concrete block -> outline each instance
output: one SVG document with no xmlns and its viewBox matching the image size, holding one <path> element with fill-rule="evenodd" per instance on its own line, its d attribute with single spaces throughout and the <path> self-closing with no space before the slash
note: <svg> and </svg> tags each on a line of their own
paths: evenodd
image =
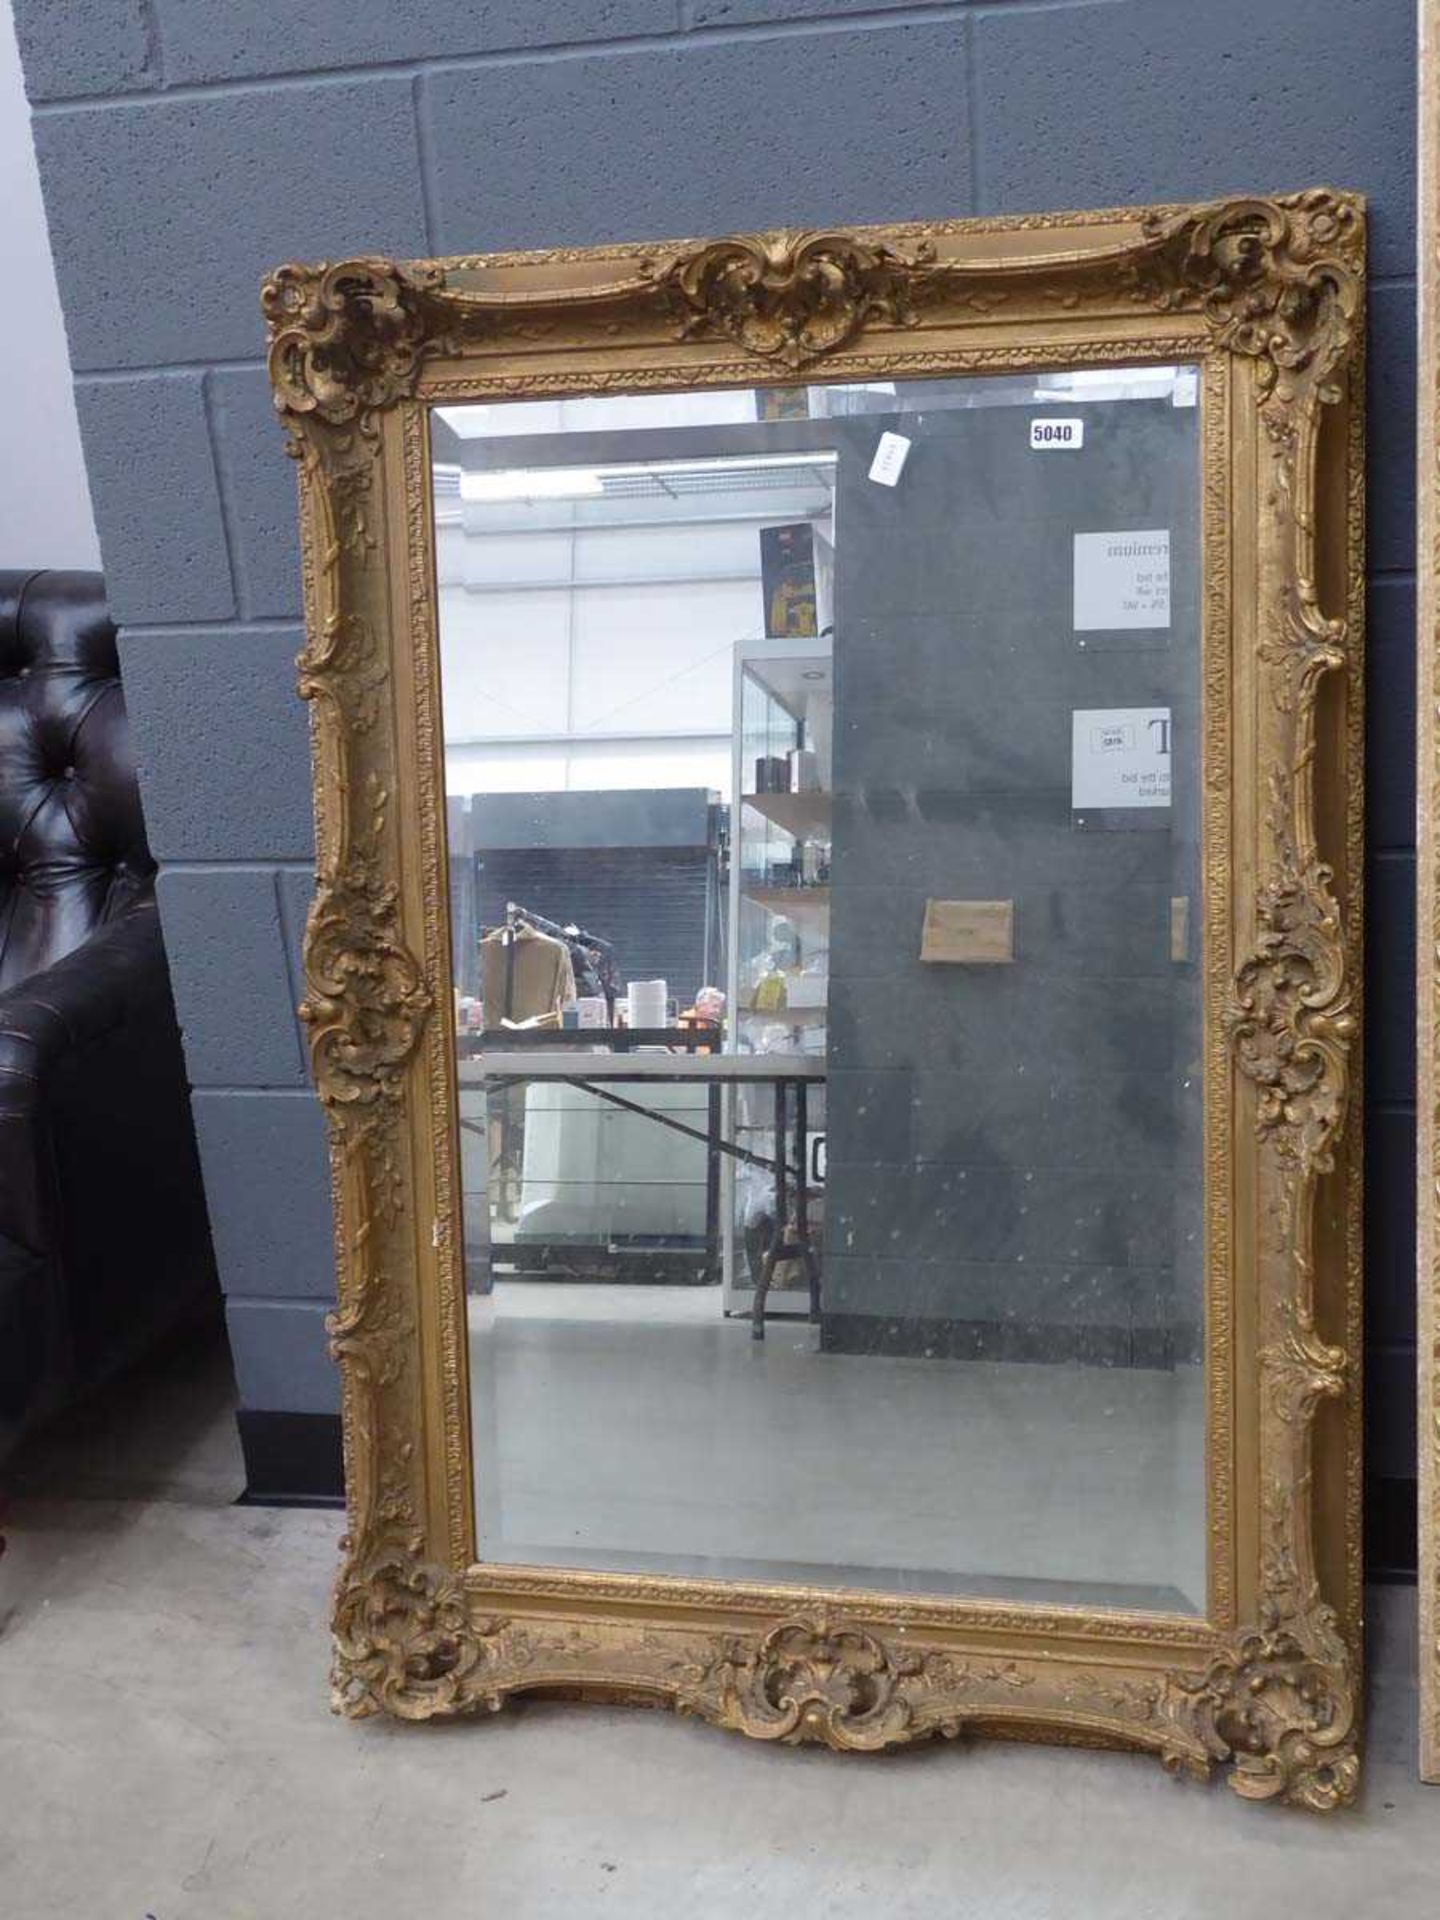
<svg viewBox="0 0 1440 1920">
<path fill-rule="evenodd" d="M 1040 1144 L 1045 1164 L 1053 1168 L 1174 1172 L 1177 1122 L 1173 1080 L 1165 1072 L 1121 1071 L 1098 1074 L 1081 1070 L 1045 1076 L 1036 1073 L 992 1075 L 976 1081 L 969 1107 L 957 1113 L 952 1075 L 929 1067 L 912 1075 L 911 1150 L 918 1158 L 948 1164 L 1002 1169 L 1033 1164 Z M 840 1158 L 839 1126 L 831 1100 L 831 1153 Z M 884 1143 L 879 1151 L 888 1161 L 892 1150 Z"/>
<path fill-rule="evenodd" d="M 834 1067 L 949 1069 L 963 1082 L 1015 1071 L 1025 1062 L 1032 1073 L 1058 1062 L 1068 1074 L 1120 1074 L 1169 1059 L 1177 1005 L 1169 979 L 1137 977 L 1125 983 L 1123 993 L 1112 979 L 1057 974 L 1047 982 L 1043 996 L 1025 991 L 1026 981 L 1007 968 L 954 969 L 917 966 L 909 983 L 896 975 L 883 992 L 838 970 L 838 941 L 831 951 L 829 1059 Z M 957 1112 L 975 1112 L 968 1094 L 957 1102 Z"/>
<path fill-rule="evenodd" d="M 274 9 L 266 0 L 156 0 L 163 30 L 168 75 L 172 81 L 196 81 L 486 53 L 514 48 L 554 46 L 674 31 L 679 16 L 675 0 L 503 0 L 476 6 L 473 0 L 419 0 L 403 8 L 379 5 L 334 5 L 287 10 L 284 33 L 277 33 Z"/>
<path fill-rule="evenodd" d="M 278 88 L 47 114 L 36 121 L 36 145 L 73 364 L 79 369 L 260 356 L 264 337 L 258 298 L 262 275 L 285 260 L 339 259 L 351 252 L 422 255 L 427 249 L 410 81 L 404 77 Z"/>
<path fill-rule="evenodd" d="M 234 547 L 232 556 L 242 615 L 258 618 L 301 618 L 302 603 L 295 462 L 286 455 L 286 437 L 273 404 L 269 377 L 263 368 L 219 371 L 208 376 L 216 457 L 232 509 Z"/>
<path fill-rule="evenodd" d="M 828 1314 L 861 1314 L 872 1310 L 876 1300 L 876 1261 L 871 1258 L 858 1258 L 833 1251 L 827 1247 L 825 1254 L 824 1279 L 824 1305 Z"/>
<path fill-rule="evenodd" d="M 917 1151 L 918 1089 L 923 1076 L 908 1068 L 852 1069 L 829 1065 L 825 1103 L 830 1157 L 834 1161 L 838 1134 L 841 1144 L 847 1139 L 862 1144 L 861 1151 L 870 1150 L 870 1163 L 903 1168 L 911 1164 Z"/>
<path fill-rule="evenodd" d="M 151 9 L 143 0 L 87 0 L 82 19 L 77 18 L 75 0 L 14 0 L 15 25 L 24 69 L 26 92 L 31 101 L 127 92 L 159 85 L 161 78 L 159 56 Z"/>
<path fill-rule="evenodd" d="M 1249 0 L 1117 0 L 1109 5 L 978 10 L 974 23 L 980 211 L 1041 211 L 1293 190 L 1326 183 L 1372 196 L 1372 270 L 1394 274 L 1414 271 L 1414 167 L 1415 25 L 1411 0 L 1317 0 L 1310 7 L 1256 6 Z"/>
<path fill-rule="evenodd" d="M 1061 1262 L 1116 1268 L 1168 1264 L 1171 1257 L 1175 1179 L 1164 1175 L 1117 1171 L 1060 1172 L 1045 1165 L 1045 1141 L 1038 1139 L 1031 1166 L 966 1168 L 921 1162 L 900 1172 L 865 1162 L 848 1166 L 831 1157 L 826 1225 L 834 1245 L 857 1257 L 883 1258 L 900 1253 L 918 1262 L 1043 1264 Z"/>
<path fill-rule="evenodd" d="M 1416 863 L 1414 855 L 1395 853 L 1372 860 L 1367 873 L 1366 906 L 1369 931 L 1366 974 L 1365 1045 L 1367 1100 L 1375 1105 L 1412 1105 L 1415 1099 L 1415 1023 Z"/>
<path fill-rule="evenodd" d="M 76 401 L 112 616 L 122 625 L 232 617 L 235 609 L 223 520 L 206 419 L 201 375 L 176 373 L 76 384 Z"/>
<path fill-rule="evenodd" d="M 300 628 L 180 630 L 122 638 L 122 663 L 151 849 L 162 862 L 313 858 L 307 714 L 295 691 L 294 659 L 303 641 Z"/>
<path fill-rule="evenodd" d="M 325 1119 L 317 1101 L 305 1095 L 200 1091 L 192 1103 L 220 1274 L 227 1295 L 331 1300 L 334 1294 L 333 1247 Z"/>
<path fill-rule="evenodd" d="M 1100 872 L 1089 886 L 1031 882 L 1013 898 L 1014 960 L 1019 964 L 1076 977 L 1093 974 L 1111 980 L 1145 975 L 1174 977 L 1174 963 L 1170 954 L 1170 903 L 1176 888 L 1168 876 L 1148 883 L 1130 877 L 1123 885 Z M 832 974 L 842 967 L 847 978 L 888 982 L 887 991 L 906 993 L 916 983 L 927 897 L 922 888 L 873 886 L 847 879 L 845 888 L 833 897 L 831 926 Z M 976 891 L 959 898 L 990 899 L 1007 877 L 997 865 L 981 877 Z M 1132 843 L 1109 835 L 1114 862 L 1137 866 Z M 1168 851 L 1159 835 L 1153 837 L 1162 856 Z M 957 993 L 962 975 L 957 974 L 950 993 Z"/>
<path fill-rule="evenodd" d="M 314 892 L 314 870 L 287 868 L 278 874 L 283 926 L 297 1002 L 304 995 L 305 983 L 303 944 L 308 915 Z"/>
<path fill-rule="evenodd" d="M 873 13 L 910 4 L 910 0 L 693 0 L 692 25 L 697 28 L 720 28 L 743 24 L 840 17 L 854 13 Z"/>
<path fill-rule="evenodd" d="M 340 1406 L 340 1375 L 329 1355 L 325 1326 L 326 1302 L 316 1301 L 231 1300 L 227 1301 L 226 1318 L 241 1407 L 245 1410 L 308 1413 L 338 1413 Z"/>
<path fill-rule="evenodd" d="M 1415 846 L 1416 601 L 1414 583 L 1399 577 L 1381 577 L 1370 584 L 1366 640 L 1367 720 L 1366 778 L 1367 840 L 1372 849 L 1409 849 Z"/>
<path fill-rule="evenodd" d="M 690 45 L 680 50 L 449 70 L 421 78 L 420 111 L 433 155 L 437 245 L 444 251 L 707 233 L 760 226 L 964 214 L 971 204 L 965 123 L 967 23 L 949 20 L 935 25 Z M 746 137 L 739 103 L 748 103 L 759 137 Z M 724 166 L 696 165 L 701 154 L 724 155 Z M 604 175 L 604 192 L 594 192 L 597 166 Z"/>
<path fill-rule="evenodd" d="M 1375 287 L 1370 294 L 1367 370 L 1367 564 L 1371 572 L 1412 570 L 1415 565 L 1416 488 L 1415 404 L 1417 387 L 1416 296 L 1413 288 Z"/>
<path fill-rule="evenodd" d="M 1115 884 L 1117 849 L 1113 835 L 1077 833 L 1070 826 L 1068 772 L 1059 787 L 1029 792 L 965 792 L 951 778 L 944 783 L 900 785 L 908 768 L 903 765 L 886 770 L 896 784 L 868 784 L 860 791 L 835 795 L 833 878 L 850 889 L 884 884 L 911 888 L 922 897 L 999 897 L 1007 892 L 1005 878 L 1023 860 L 1029 888 L 1093 890 Z M 1140 858 L 1132 842 L 1130 855 Z"/>
<path fill-rule="evenodd" d="M 270 871 L 216 868 L 205 870 L 162 870 L 157 888 L 178 1017 L 183 1035 L 189 1076 L 195 1087 L 304 1085 L 305 1071 L 274 875 Z"/>
<path fill-rule="evenodd" d="M 1148 1269 L 996 1263 L 982 1260 L 934 1262 L 898 1258 L 873 1260 L 867 1295 L 856 1298 L 855 1276 L 847 1272 L 844 1296 L 826 1304 L 836 1311 L 858 1312 L 916 1323 L 921 1337 L 948 1321 L 1028 1325 L 1034 1327 L 1086 1327 L 1129 1331 L 1133 1300 L 1142 1287 L 1163 1277 Z"/>
</svg>

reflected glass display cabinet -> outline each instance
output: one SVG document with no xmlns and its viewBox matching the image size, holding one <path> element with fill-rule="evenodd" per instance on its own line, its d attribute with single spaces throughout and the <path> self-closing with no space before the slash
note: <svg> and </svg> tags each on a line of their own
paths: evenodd
<svg viewBox="0 0 1440 1920">
<path fill-rule="evenodd" d="M 727 1047 L 731 1052 L 825 1056 L 829 973 L 833 670 L 831 637 L 826 634 L 741 641 L 735 648 L 733 793 L 729 898 Z M 724 1308 L 727 1313 L 750 1312 L 759 1265 L 773 1227 L 773 1173 L 765 1166 L 729 1160 L 724 1174 Z M 767 1162 L 776 1152 L 774 1097 L 767 1086 L 738 1086 L 726 1091 L 732 1107 L 726 1136 Z M 818 1085 L 808 1090 L 804 1179 L 811 1240 L 823 1260 L 824 1092 Z M 781 1260 L 775 1272 L 769 1310 L 780 1316 L 808 1313 L 808 1277 L 798 1261 Z M 825 545 L 817 533 L 819 602 L 823 619 L 828 598 Z"/>
</svg>

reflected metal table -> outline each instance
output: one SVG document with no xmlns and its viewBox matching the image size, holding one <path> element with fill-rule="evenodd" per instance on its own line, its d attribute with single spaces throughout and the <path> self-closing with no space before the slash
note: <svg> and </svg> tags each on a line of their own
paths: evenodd
<svg viewBox="0 0 1440 1920">
<path fill-rule="evenodd" d="M 702 1142 L 714 1166 L 720 1153 L 770 1172 L 774 1177 L 775 1223 L 755 1286 L 751 1318 L 753 1339 L 763 1339 L 766 1302 L 780 1261 L 801 1260 L 807 1274 L 811 1319 L 819 1318 L 820 1272 L 810 1235 L 806 1173 L 808 1154 L 808 1089 L 826 1080 L 824 1059 L 804 1053 L 738 1054 L 597 1049 L 577 1032 L 575 1048 L 510 1046 L 466 1052 L 457 1061 L 458 1085 L 488 1090 L 541 1081 L 573 1085 L 612 1105 Z M 776 1151 L 773 1158 L 721 1137 L 718 1094 L 725 1085 L 770 1086 L 773 1090 Z M 705 1083 L 712 1091 L 709 1126 L 705 1133 L 610 1090 L 614 1085 L 653 1083 Z M 793 1132 L 795 1160 L 791 1165 L 788 1146 Z"/>
</svg>

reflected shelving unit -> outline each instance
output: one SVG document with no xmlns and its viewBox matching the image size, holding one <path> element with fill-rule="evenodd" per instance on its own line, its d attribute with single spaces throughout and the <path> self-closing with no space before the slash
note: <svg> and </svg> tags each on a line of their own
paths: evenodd
<svg viewBox="0 0 1440 1920">
<path fill-rule="evenodd" d="M 735 647 L 734 742 L 729 890 L 727 1047 L 731 1050 L 825 1053 L 827 1034 L 832 800 L 830 786 L 833 691 L 832 646 L 828 636 L 745 640 Z M 769 1184 L 728 1163 L 724 1203 L 724 1308 L 727 1313 L 748 1313 L 752 1290 L 745 1229 Z M 736 1140 L 768 1155 L 774 1151 L 773 1112 L 762 1091 L 736 1088 L 729 1122 Z M 782 1267 L 771 1297 L 773 1312 L 806 1311 L 803 1276 Z M 823 1154 L 824 1094 L 814 1089 L 809 1096 L 809 1127 Z"/>
</svg>

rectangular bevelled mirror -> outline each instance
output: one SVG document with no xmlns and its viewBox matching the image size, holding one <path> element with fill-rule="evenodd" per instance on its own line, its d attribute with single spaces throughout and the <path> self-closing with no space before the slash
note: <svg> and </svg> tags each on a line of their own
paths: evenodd
<svg viewBox="0 0 1440 1920">
<path fill-rule="evenodd" d="M 867 1749 L 967 1731 L 1135 1747 L 1199 1774 L 1222 1762 L 1242 1795 L 1331 1808 L 1357 1785 L 1359 1198 L 1350 1085 L 1358 970 L 1362 207 L 1320 191 L 1214 205 L 278 271 L 265 285 L 275 395 L 299 461 L 308 631 L 300 691 L 314 702 L 318 871 L 303 1008 L 332 1134 L 350 1530 L 334 1608 L 336 1705 L 418 1718 L 489 1708 L 525 1691 L 658 1700 L 761 1739 Z"/>
<path fill-rule="evenodd" d="M 477 1538 L 481 1559 L 1203 1613 L 1205 1605 L 1203 1094 L 1198 750 L 1200 459 L 1198 368 L 1187 364 L 461 405 L 431 415 Z M 945 943 L 948 904 L 971 903 L 972 932 Z"/>
</svg>

